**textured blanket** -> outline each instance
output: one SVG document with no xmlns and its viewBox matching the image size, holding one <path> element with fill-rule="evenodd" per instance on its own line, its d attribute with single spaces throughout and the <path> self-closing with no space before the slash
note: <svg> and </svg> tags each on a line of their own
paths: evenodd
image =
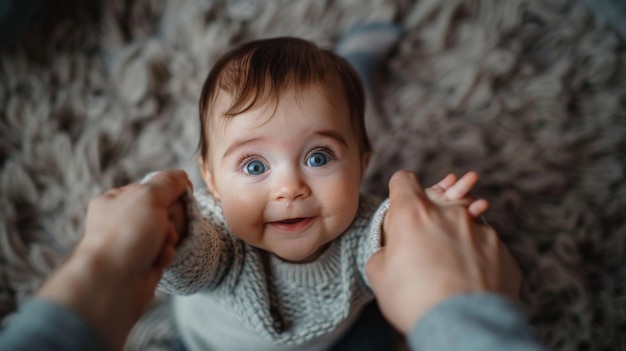
<svg viewBox="0 0 626 351">
<path fill-rule="evenodd" d="M 406 28 L 407 34 L 377 73 L 374 99 L 380 109 L 374 113 L 380 126 L 372 137 L 376 151 L 364 188 L 385 195 L 390 174 L 401 168 L 412 169 L 427 186 L 447 173 L 476 170 L 482 175 L 475 194 L 487 198 L 492 205 L 487 217 L 520 263 L 526 276 L 521 295 L 531 323 L 545 343 L 557 350 L 626 350 L 626 106 L 626 47 L 623 37 L 596 18 L 582 0 L 406 0 L 270 1 L 238 0 L 220 1 L 132 0 L 84 1 L 60 0 L 46 8 L 37 24 L 0 55 L 0 316 L 7 320 L 69 252 L 79 238 L 88 199 L 106 189 L 136 180 L 148 171 L 184 166 L 198 182 L 195 148 L 198 140 L 197 105 L 203 79 L 219 55 L 240 42 L 263 37 L 290 35 L 311 39 L 330 49 L 340 34 L 359 22 L 395 20 Z M 168 349 L 174 334 L 166 299 L 162 297 L 131 334 L 127 349 Z"/>
</svg>

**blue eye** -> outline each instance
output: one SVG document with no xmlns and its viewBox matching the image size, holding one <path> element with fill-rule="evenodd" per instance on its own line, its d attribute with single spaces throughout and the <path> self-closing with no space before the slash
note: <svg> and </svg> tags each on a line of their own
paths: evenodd
<svg viewBox="0 0 626 351">
<path fill-rule="evenodd" d="M 313 152 L 308 158 L 306 162 L 307 165 L 311 167 L 321 167 L 325 165 L 331 161 L 331 157 L 326 153 L 322 152 Z"/>
<path fill-rule="evenodd" d="M 244 167 L 245 174 L 246 173 L 252 175 L 259 175 L 265 172 L 266 170 L 266 166 L 262 162 L 257 160 L 255 160 L 248 162 Z"/>
</svg>

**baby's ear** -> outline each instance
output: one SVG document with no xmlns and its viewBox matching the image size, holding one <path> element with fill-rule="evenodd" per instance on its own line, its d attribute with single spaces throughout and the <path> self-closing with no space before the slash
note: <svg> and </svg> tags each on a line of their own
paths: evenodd
<svg viewBox="0 0 626 351">
<path fill-rule="evenodd" d="M 199 168 L 200 168 L 203 179 L 209 190 L 215 199 L 219 201 L 220 199 L 219 193 L 215 184 L 215 180 L 211 172 L 206 165 L 202 157 L 199 157 Z"/>
</svg>

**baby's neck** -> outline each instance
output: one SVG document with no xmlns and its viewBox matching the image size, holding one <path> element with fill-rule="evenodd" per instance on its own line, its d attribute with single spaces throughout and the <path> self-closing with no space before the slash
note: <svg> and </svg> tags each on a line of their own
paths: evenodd
<svg viewBox="0 0 626 351">
<path fill-rule="evenodd" d="M 304 264 L 312 262 L 316 260 L 327 250 L 331 243 L 332 242 L 329 242 L 319 248 L 316 252 L 309 256 L 303 259 L 295 261 L 293 260 L 288 260 L 281 257 L 271 252 L 269 253 L 272 255 L 282 261 L 285 262 L 292 264 Z"/>
</svg>

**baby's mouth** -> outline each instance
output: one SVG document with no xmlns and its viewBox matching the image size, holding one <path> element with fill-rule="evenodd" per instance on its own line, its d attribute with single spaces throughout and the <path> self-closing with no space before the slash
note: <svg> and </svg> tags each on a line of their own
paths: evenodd
<svg viewBox="0 0 626 351">
<path fill-rule="evenodd" d="M 314 221 L 315 217 L 301 217 L 297 218 L 286 219 L 269 223 L 273 226 L 273 227 L 281 231 L 294 232 L 298 232 L 305 229 L 309 227 L 312 222 Z"/>
<path fill-rule="evenodd" d="M 292 219 L 288 219 L 280 221 L 278 221 L 278 223 L 285 224 L 294 224 L 306 219 L 307 218 L 294 218 Z"/>
</svg>

